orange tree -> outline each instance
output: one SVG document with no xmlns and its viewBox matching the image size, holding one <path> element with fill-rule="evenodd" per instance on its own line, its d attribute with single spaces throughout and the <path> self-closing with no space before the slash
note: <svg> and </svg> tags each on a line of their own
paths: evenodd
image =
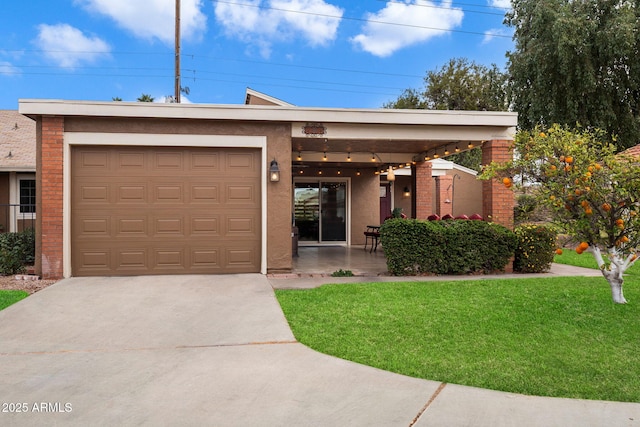
<svg viewBox="0 0 640 427">
<path fill-rule="evenodd" d="M 611 286 L 612 298 L 615 303 L 627 303 L 623 291 L 623 273 L 637 260 L 636 249 L 640 241 L 640 164 L 637 158 L 615 154 L 615 145 L 605 141 L 600 131 L 573 130 L 556 125 L 544 130 L 537 128 L 532 131 L 519 131 L 514 142 L 514 160 L 504 163 L 495 163 L 485 166 L 481 179 L 499 179 L 507 188 L 530 187 L 539 204 L 548 208 L 551 213 L 552 220 L 562 230 L 581 242 L 576 248 L 577 253 L 589 252 L 593 254 L 603 275 Z"/>
</svg>

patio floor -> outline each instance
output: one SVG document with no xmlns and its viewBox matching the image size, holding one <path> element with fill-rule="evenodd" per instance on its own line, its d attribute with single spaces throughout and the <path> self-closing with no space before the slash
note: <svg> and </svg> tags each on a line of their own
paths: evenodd
<svg viewBox="0 0 640 427">
<path fill-rule="evenodd" d="M 387 272 L 386 258 L 383 251 L 380 246 L 376 252 L 369 252 L 369 247 L 365 250 L 363 246 L 353 246 L 349 247 L 341 246 L 299 246 L 298 251 L 299 256 L 293 258 L 293 273 L 304 274 L 318 274 L 329 275 L 338 270 L 351 270 L 355 275 L 376 276 Z"/>
</svg>

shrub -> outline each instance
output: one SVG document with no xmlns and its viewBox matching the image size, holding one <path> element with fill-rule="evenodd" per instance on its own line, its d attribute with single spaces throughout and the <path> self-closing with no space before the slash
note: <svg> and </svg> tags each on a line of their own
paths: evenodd
<svg viewBox="0 0 640 427">
<path fill-rule="evenodd" d="M 392 219 L 385 222 L 381 227 L 381 243 L 384 248 L 389 272 L 395 275 L 444 274 L 457 274 L 486 273 L 503 270 L 513 255 L 516 245 L 515 234 L 501 225 L 479 221 L 456 220 L 440 221 L 400 220 Z"/>
<path fill-rule="evenodd" d="M 554 229 L 546 225 L 524 224 L 515 228 L 515 233 L 518 239 L 514 262 L 514 271 L 524 273 L 539 273 L 549 271 L 554 258 L 554 252 L 556 247 L 557 233 Z"/>
<path fill-rule="evenodd" d="M 35 257 L 35 234 L 33 229 L 29 229 L 18 233 L 6 233 L 0 234 L 0 275 L 9 275 L 23 272 L 25 264 L 33 264 Z"/>
<path fill-rule="evenodd" d="M 350 270 L 346 270 L 340 269 L 336 271 L 335 271 L 330 275 L 333 277 L 353 277 L 354 275 L 352 271 Z"/>
</svg>

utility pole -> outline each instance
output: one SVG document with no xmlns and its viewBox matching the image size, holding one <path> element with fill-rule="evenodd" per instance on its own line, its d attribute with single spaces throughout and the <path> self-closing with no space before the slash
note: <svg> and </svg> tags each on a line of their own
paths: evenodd
<svg viewBox="0 0 640 427">
<path fill-rule="evenodd" d="M 175 3 L 176 7 L 175 16 L 175 95 L 174 95 L 176 103 L 180 103 L 181 89 L 180 64 L 180 0 L 176 0 Z"/>
</svg>

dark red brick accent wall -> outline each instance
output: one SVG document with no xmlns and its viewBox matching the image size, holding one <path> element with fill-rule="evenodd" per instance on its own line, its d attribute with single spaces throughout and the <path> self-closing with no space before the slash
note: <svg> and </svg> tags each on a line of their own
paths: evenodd
<svg viewBox="0 0 640 427">
<path fill-rule="evenodd" d="M 433 213 L 432 210 L 433 197 L 432 190 L 432 164 L 428 162 L 421 162 L 415 165 L 416 174 L 415 183 L 415 194 L 416 200 L 415 219 L 427 219 L 427 217 Z"/>
<path fill-rule="evenodd" d="M 63 277 L 63 154 L 64 118 L 55 116 L 51 117 L 45 116 L 39 120 L 38 127 L 40 132 L 38 136 L 38 144 L 40 148 L 37 152 L 37 227 L 36 262 L 36 272 L 44 279 L 55 279 Z"/>
<path fill-rule="evenodd" d="M 515 197 L 512 191 L 497 180 L 488 180 L 483 182 L 483 215 L 486 219 L 505 226 L 508 228 L 513 229 L 514 224 L 513 211 L 515 204 Z M 512 160 L 512 140 L 493 140 L 485 143 L 482 148 L 482 164 L 489 164 L 493 161 L 500 162 L 504 162 Z"/>
</svg>

